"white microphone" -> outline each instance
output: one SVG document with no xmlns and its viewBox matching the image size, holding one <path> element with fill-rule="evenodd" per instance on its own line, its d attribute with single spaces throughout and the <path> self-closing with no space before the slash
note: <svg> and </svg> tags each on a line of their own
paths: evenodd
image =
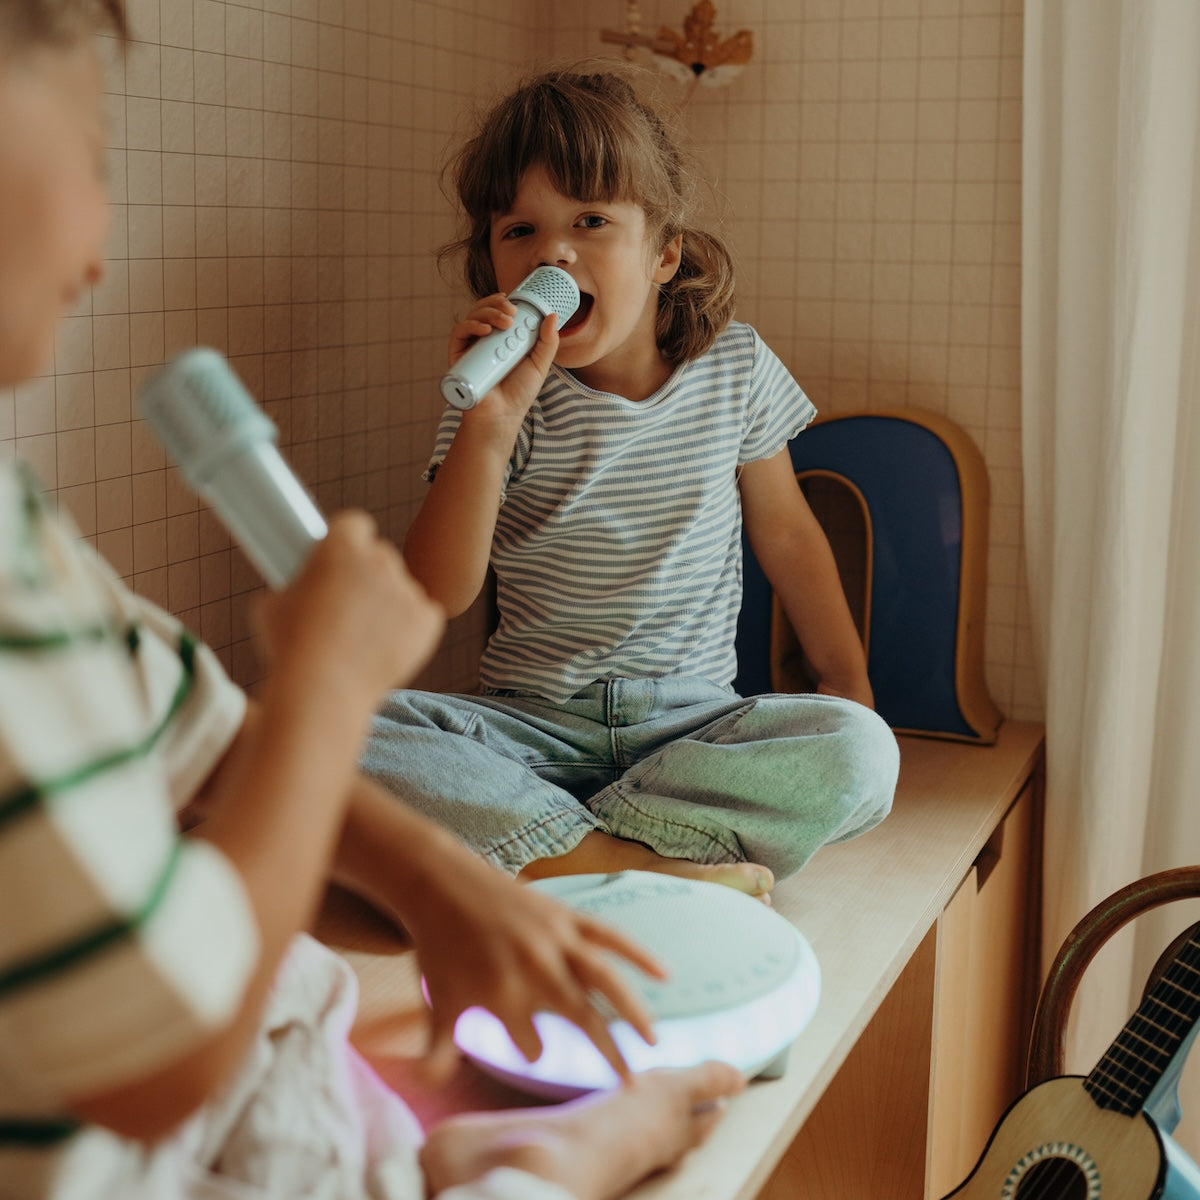
<svg viewBox="0 0 1200 1200">
<path fill-rule="evenodd" d="M 557 314 L 560 328 L 574 314 L 580 303 L 579 287 L 567 272 L 552 266 L 539 266 L 507 297 L 518 309 L 512 325 L 509 329 L 494 329 L 471 346 L 457 361 L 441 381 L 441 393 L 448 404 L 463 410 L 472 408 L 515 367 L 534 345 L 543 319 L 552 313 Z"/>
<path fill-rule="evenodd" d="M 189 486 L 207 501 L 270 586 L 278 590 L 297 574 L 314 545 L 327 534 L 326 522 L 275 446 L 279 430 L 257 405 L 220 352 L 197 347 L 180 354 L 149 380 L 140 395 L 140 408 L 151 429 L 180 468 Z"/>
</svg>

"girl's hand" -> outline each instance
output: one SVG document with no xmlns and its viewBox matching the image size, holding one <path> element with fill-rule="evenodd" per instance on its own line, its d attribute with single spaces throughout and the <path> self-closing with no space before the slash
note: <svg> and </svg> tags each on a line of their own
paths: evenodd
<svg viewBox="0 0 1200 1200">
<path fill-rule="evenodd" d="M 649 1015 L 614 963 L 615 954 L 657 979 L 666 977 L 661 965 L 622 933 L 508 877 L 484 861 L 465 855 L 454 871 L 441 873 L 444 886 L 425 891 L 418 902 L 405 905 L 404 924 L 415 943 L 432 1010 L 430 1043 L 426 1058 L 426 1072 L 432 1081 L 446 1078 L 458 1058 L 452 1035 L 458 1015 L 476 1004 L 489 1010 L 504 1024 L 515 1044 L 531 1062 L 543 1049 L 532 1019 L 535 1012 L 552 1010 L 579 1026 L 623 1080 L 630 1074 L 595 1000 L 599 995 L 648 1042 L 655 1041 Z"/>
<path fill-rule="evenodd" d="M 535 400 L 558 350 L 558 319 L 555 313 L 542 320 L 537 341 L 532 348 L 478 405 L 479 409 L 501 410 L 511 416 L 522 419 Z M 496 329 L 506 330 L 512 326 L 517 310 L 504 293 L 496 293 L 478 301 L 465 319 L 454 326 L 451 332 L 449 346 L 449 365 L 453 366 L 474 343 Z"/>
<path fill-rule="evenodd" d="M 473 344 L 496 329 L 508 329 L 516 316 L 516 306 L 509 301 L 505 293 L 498 292 L 477 301 L 466 318 L 454 325 L 451 331 L 449 344 L 448 365 L 452 367 Z"/>
<path fill-rule="evenodd" d="M 409 573 L 396 546 L 378 536 L 374 520 L 366 512 L 350 511 L 332 517 L 327 535 L 315 548 L 298 577 L 283 591 L 262 597 L 256 613 L 260 641 L 272 667 L 293 664 L 320 679 L 323 686 L 345 686 L 372 706 L 384 691 L 408 682 L 430 658 L 444 627 L 444 614 Z"/>
</svg>

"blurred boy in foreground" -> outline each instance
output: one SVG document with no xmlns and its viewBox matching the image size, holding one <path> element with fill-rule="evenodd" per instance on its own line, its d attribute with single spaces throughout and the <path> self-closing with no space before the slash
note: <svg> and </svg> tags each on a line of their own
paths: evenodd
<svg viewBox="0 0 1200 1200">
<path fill-rule="evenodd" d="M 722 1065 L 642 1076 L 615 1092 L 558 1109 L 451 1119 L 423 1141 L 414 1119 L 345 1044 L 353 1013 L 353 980 L 344 962 L 302 934 L 330 877 L 352 887 L 406 927 L 421 959 L 433 1008 L 430 1072 L 437 1077 L 453 1062 L 453 1020 L 471 1003 L 492 1008 L 528 1054 L 538 1051 L 532 1012 L 553 1009 L 578 1022 L 618 1068 L 624 1066 L 588 992 L 599 992 L 646 1035 L 647 1017 L 612 965 L 612 951 L 654 973 L 657 965 L 615 933 L 509 880 L 359 777 L 353 769 L 370 714 L 385 690 L 409 680 L 434 650 L 443 618 L 363 512 L 339 515 L 294 586 L 265 600 L 258 624 L 270 674 L 254 705 L 225 677 L 213 656 L 173 619 L 135 596 L 45 505 L 35 480 L 19 463 L 0 463 L 0 1016 L 0 1191 L 6 1198 L 375 1197 L 613 1197 L 699 1141 L 741 1079 Z M 120 0 L 4 0 L 0 7 L 0 387 L 11 387 L 46 369 L 58 321 L 98 279 L 108 222 L 101 71 L 94 33 L 126 34 Z M 208 818 L 184 837 L 176 812 L 197 799 Z"/>
</svg>

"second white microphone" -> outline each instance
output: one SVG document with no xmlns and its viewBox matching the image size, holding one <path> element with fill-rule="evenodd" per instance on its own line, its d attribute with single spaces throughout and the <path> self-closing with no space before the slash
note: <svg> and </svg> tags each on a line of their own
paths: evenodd
<svg viewBox="0 0 1200 1200">
<path fill-rule="evenodd" d="M 194 490 L 210 505 L 270 586 L 278 589 L 290 582 L 327 530 L 325 520 L 276 448 L 277 428 L 257 405 L 223 356 L 210 348 L 200 347 L 183 352 L 148 381 L 140 396 L 141 413 Z"/>
<path fill-rule="evenodd" d="M 517 310 L 512 326 L 507 329 L 495 329 L 475 343 L 461 356 L 441 381 L 441 392 L 447 403 L 462 410 L 472 408 L 528 354 L 536 342 L 542 321 L 553 312 L 557 315 L 560 329 L 576 311 L 581 300 L 578 286 L 567 272 L 552 266 L 539 266 L 508 297 Z"/>
</svg>

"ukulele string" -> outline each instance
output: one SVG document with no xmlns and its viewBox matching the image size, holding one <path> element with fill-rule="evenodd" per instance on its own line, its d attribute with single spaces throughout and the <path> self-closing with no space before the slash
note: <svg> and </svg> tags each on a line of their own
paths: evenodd
<svg viewBox="0 0 1200 1200">
<path fill-rule="evenodd" d="M 1030 1190 L 1019 1189 L 1015 1194 L 1021 1200 L 1067 1200 L 1070 1186 L 1079 1175 L 1081 1168 L 1073 1160 L 1060 1156 L 1040 1160 L 1053 1163 L 1049 1169 L 1039 1175 L 1035 1182 L 1034 1188 Z"/>
<path fill-rule="evenodd" d="M 1191 937 L 1085 1082 L 1085 1088 L 1100 1106 L 1133 1115 L 1140 1110 L 1149 1094 L 1169 1065 L 1180 1044 L 1190 1031 L 1196 1020 L 1200 993 L 1192 981 L 1200 981 L 1200 935 L 1199 931 Z M 1152 1060 L 1135 1043 L 1149 1047 L 1156 1057 Z M 1166 992 L 1175 1003 L 1168 1003 Z"/>
</svg>

